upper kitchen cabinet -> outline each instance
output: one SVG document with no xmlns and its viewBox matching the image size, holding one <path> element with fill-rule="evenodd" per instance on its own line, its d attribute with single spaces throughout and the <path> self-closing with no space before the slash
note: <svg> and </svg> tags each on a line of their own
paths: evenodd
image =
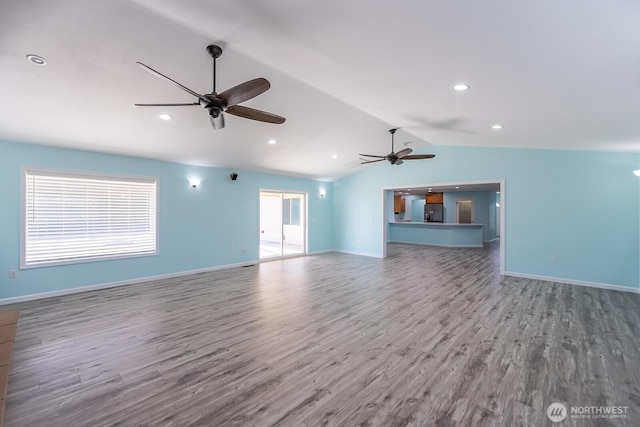
<svg viewBox="0 0 640 427">
<path fill-rule="evenodd" d="M 394 196 L 394 213 L 398 213 L 405 212 L 405 199 L 400 196 Z"/>
<path fill-rule="evenodd" d="M 435 192 L 433 193 L 429 193 L 425 195 L 425 200 L 427 204 L 443 204 L 444 202 L 443 192 Z"/>
</svg>

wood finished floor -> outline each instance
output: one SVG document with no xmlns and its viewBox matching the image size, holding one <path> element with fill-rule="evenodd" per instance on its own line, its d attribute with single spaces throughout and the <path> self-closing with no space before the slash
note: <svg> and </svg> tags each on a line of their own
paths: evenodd
<svg viewBox="0 0 640 427">
<path fill-rule="evenodd" d="M 575 406 L 628 405 L 628 420 L 570 420 L 554 425 L 599 426 L 640 426 L 640 297 L 634 294 L 499 276 L 497 244 L 480 249 L 455 249 L 392 244 L 386 260 L 334 253 L 285 260 L 50 299 L 4 307 L 21 311 L 10 373 L 5 420 L 7 426 L 348 426 L 552 426 L 546 415 L 546 406 L 556 401 Z"/>
</svg>

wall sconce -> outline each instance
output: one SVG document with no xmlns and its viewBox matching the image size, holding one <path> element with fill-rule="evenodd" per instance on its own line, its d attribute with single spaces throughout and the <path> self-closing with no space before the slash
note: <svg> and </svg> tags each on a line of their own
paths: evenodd
<svg viewBox="0 0 640 427">
<path fill-rule="evenodd" d="M 634 170 L 633 172 L 636 176 L 640 177 L 640 169 L 636 169 L 638 170 Z"/>
<path fill-rule="evenodd" d="M 326 193 L 327 192 L 323 189 L 322 188 L 319 192 L 320 197 L 325 197 Z"/>
<path fill-rule="evenodd" d="M 232 181 L 236 181 L 238 177 L 238 174 L 236 173 L 232 173 L 230 174 L 230 178 Z"/>
<path fill-rule="evenodd" d="M 189 180 L 189 184 L 194 188 L 196 188 L 200 185 L 201 181 L 198 179 L 194 178 L 190 178 Z"/>
</svg>

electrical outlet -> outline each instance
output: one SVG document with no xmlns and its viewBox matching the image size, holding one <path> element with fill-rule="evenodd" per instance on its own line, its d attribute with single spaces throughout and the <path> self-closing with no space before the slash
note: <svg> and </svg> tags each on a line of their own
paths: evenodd
<svg viewBox="0 0 640 427">
<path fill-rule="evenodd" d="M 17 271 L 15 270 L 9 270 L 9 279 L 16 279 L 17 275 Z"/>
<path fill-rule="evenodd" d="M 557 262 L 557 258 L 556 256 L 552 256 L 551 258 L 551 262 L 552 264 L 556 264 Z"/>
</svg>

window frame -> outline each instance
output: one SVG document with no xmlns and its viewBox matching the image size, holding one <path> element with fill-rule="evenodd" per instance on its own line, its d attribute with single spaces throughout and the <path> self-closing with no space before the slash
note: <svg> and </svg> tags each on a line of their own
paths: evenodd
<svg viewBox="0 0 640 427">
<path fill-rule="evenodd" d="M 159 200 L 160 193 L 159 189 L 160 181 L 158 176 L 143 176 L 87 171 L 42 168 L 38 167 L 21 167 L 20 175 L 20 270 L 27 269 L 65 265 L 70 265 L 101 261 L 107 261 L 152 256 L 156 256 L 160 254 L 159 245 L 160 241 L 159 236 L 160 223 Z M 38 174 L 38 173 L 70 178 L 106 180 L 132 182 L 140 182 L 153 183 L 155 187 L 155 231 L 154 235 L 155 245 L 155 250 L 135 253 L 128 253 L 97 255 L 63 260 L 42 261 L 27 263 L 26 259 L 27 209 L 27 176 L 29 172 Z"/>
</svg>

